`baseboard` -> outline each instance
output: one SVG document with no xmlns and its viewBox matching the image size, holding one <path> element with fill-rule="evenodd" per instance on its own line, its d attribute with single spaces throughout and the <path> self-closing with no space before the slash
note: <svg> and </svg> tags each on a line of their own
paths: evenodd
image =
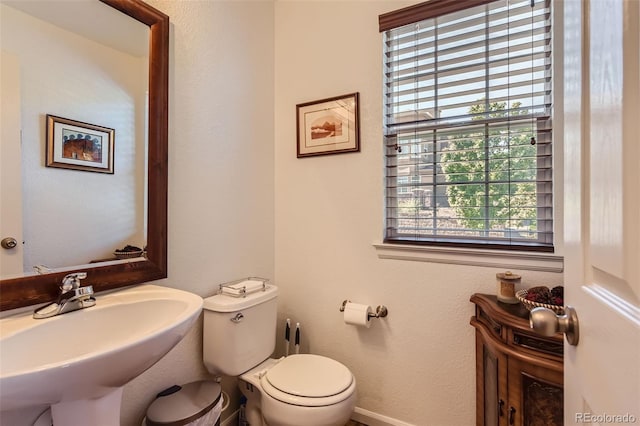
<svg viewBox="0 0 640 426">
<path fill-rule="evenodd" d="M 356 407 L 351 417 L 354 420 L 365 424 L 369 426 L 414 426 L 414 425 L 395 419 L 375 413 L 371 411 L 358 407 Z"/>
<path fill-rule="evenodd" d="M 356 407 L 351 417 L 354 420 L 365 424 L 369 426 L 416 426 L 411 424 L 366 410 L 359 407 Z M 234 426 L 238 424 L 239 409 L 232 413 L 232 414 L 222 421 L 220 426 Z"/>
<path fill-rule="evenodd" d="M 236 410 L 229 416 L 224 420 L 222 421 L 221 422 L 220 426 L 229 426 L 234 425 L 234 426 L 238 424 L 238 418 L 239 410 Z"/>
</svg>

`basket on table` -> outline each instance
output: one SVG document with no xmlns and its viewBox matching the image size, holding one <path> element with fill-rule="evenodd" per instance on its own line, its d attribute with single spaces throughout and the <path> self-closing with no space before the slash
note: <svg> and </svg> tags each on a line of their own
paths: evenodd
<svg viewBox="0 0 640 426">
<path fill-rule="evenodd" d="M 516 292 L 516 298 L 524 305 L 526 309 L 530 311 L 537 307 L 542 307 L 547 308 L 553 310 L 557 314 L 561 315 L 564 314 L 564 306 L 537 302 L 527 299 L 528 290 L 524 289 L 525 290 L 520 290 Z"/>
</svg>

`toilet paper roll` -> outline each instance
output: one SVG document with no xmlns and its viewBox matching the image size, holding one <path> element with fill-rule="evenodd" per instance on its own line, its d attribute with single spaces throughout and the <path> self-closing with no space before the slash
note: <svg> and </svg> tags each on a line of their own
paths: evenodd
<svg viewBox="0 0 640 426">
<path fill-rule="evenodd" d="M 344 313 L 344 323 L 369 328 L 371 324 L 371 321 L 368 314 L 373 312 L 371 306 L 360 304 L 348 302 L 345 306 Z"/>
</svg>

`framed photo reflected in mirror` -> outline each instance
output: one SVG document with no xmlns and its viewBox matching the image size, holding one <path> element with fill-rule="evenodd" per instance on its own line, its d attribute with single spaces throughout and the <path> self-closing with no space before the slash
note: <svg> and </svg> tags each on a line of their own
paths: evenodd
<svg viewBox="0 0 640 426">
<path fill-rule="evenodd" d="M 51 115 L 46 115 L 46 166 L 60 168 L 112 174 L 114 173 L 114 142 L 115 130 L 110 128 Z"/>
</svg>

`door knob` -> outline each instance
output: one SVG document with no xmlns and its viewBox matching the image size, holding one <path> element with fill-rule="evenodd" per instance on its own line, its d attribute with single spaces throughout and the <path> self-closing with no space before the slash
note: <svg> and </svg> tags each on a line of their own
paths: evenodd
<svg viewBox="0 0 640 426">
<path fill-rule="evenodd" d="M 7 237 L 3 239 L 0 242 L 1 247 L 5 249 L 12 249 L 16 247 L 17 245 L 17 241 L 15 238 L 11 237 Z"/>
<path fill-rule="evenodd" d="M 566 306 L 564 315 L 557 315 L 551 310 L 547 308 L 539 307 L 532 309 L 530 313 L 530 327 L 539 333 L 545 336 L 552 336 L 557 332 L 561 332 L 565 334 L 566 339 L 569 344 L 574 346 L 578 344 L 579 338 L 579 327 L 578 318 L 574 308 Z"/>
</svg>

